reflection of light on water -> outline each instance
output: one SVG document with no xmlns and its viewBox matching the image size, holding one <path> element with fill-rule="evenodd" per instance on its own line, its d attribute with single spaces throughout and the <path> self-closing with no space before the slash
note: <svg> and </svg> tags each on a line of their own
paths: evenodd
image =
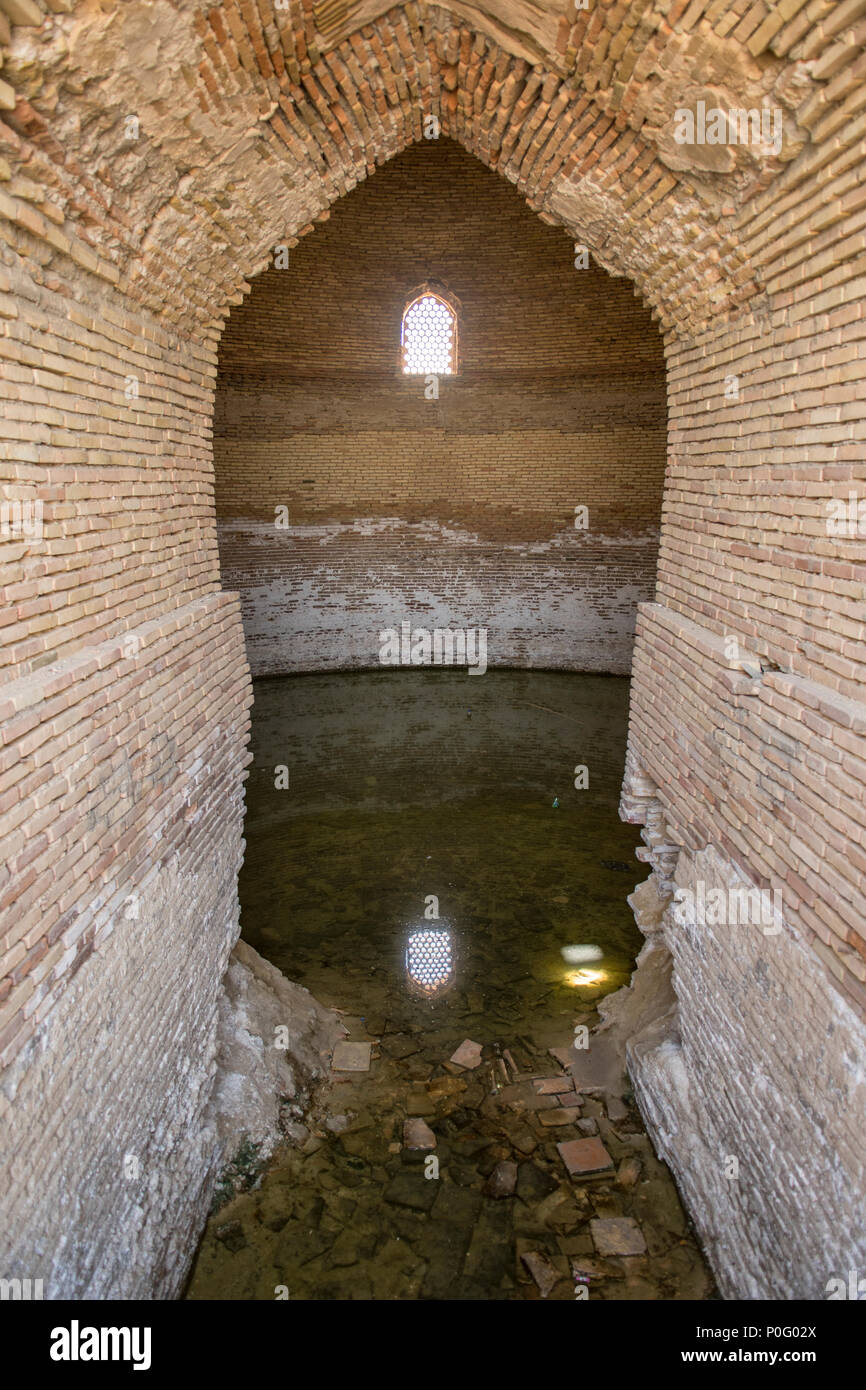
<svg viewBox="0 0 866 1390">
<path fill-rule="evenodd" d="M 607 973 L 603 971 L 582 969 L 570 972 L 566 977 L 567 982 L 575 987 L 580 986 L 593 985 L 604 981 L 607 977 Z"/>
<path fill-rule="evenodd" d="M 451 932 L 445 929 L 434 929 L 424 928 L 411 932 L 408 938 L 405 953 L 405 966 L 410 985 L 428 997 L 441 992 L 451 983 L 453 972 L 453 956 Z"/>
<path fill-rule="evenodd" d="M 567 964 L 576 965 L 586 962 L 599 960 L 603 958 L 603 951 L 599 946 L 587 944 L 565 946 L 561 948 L 561 953 Z"/>
<path fill-rule="evenodd" d="M 566 963 L 570 965 L 581 965 L 585 962 L 603 960 L 604 952 L 599 946 L 592 944 L 576 944 L 562 947 L 561 954 Z M 607 972 L 597 969 L 589 969 L 585 968 L 570 971 L 565 975 L 566 983 L 575 987 L 595 985 L 607 979 Z"/>
</svg>

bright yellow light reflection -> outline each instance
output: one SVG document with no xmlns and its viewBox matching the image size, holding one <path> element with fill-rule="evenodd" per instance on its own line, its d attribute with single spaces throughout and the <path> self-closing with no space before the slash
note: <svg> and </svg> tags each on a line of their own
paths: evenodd
<svg viewBox="0 0 866 1390">
<path fill-rule="evenodd" d="M 566 977 L 567 982 L 574 987 L 593 985 L 597 984 L 607 979 L 607 973 L 599 970 L 592 970 L 583 969 L 570 972 Z"/>
</svg>

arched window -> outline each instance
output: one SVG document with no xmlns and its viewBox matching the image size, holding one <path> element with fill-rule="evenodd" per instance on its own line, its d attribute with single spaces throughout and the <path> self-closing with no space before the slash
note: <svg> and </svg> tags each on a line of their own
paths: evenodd
<svg viewBox="0 0 866 1390">
<path fill-rule="evenodd" d="M 457 317 L 454 310 L 444 297 L 425 287 L 410 300 L 403 313 L 401 337 L 402 355 L 402 369 L 404 374 L 421 374 L 452 375 L 456 369 L 457 339 Z"/>
</svg>

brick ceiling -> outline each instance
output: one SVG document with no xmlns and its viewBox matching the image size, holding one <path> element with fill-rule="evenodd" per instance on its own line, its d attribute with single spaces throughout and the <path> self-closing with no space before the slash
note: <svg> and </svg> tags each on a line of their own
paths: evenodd
<svg viewBox="0 0 866 1390">
<path fill-rule="evenodd" d="M 70 257 L 185 331 L 213 337 L 279 242 L 292 243 L 328 216 L 331 204 L 398 151 L 424 136 L 424 118 L 435 115 L 448 135 L 515 184 L 533 210 L 588 246 L 605 269 L 631 277 L 665 330 L 687 336 L 750 299 L 796 282 L 799 267 L 817 254 L 827 257 L 828 287 L 840 262 L 851 264 L 850 241 L 837 256 L 832 224 L 850 211 L 864 146 L 866 0 L 758 0 L 590 1 L 585 11 L 555 0 L 403 5 L 387 8 L 378 0 L 290 0 L 284 11 L 272 0 L 0 0 L 12 30 L 0 79 L 0 224 L 41 243 L 42 275 L 63 285 Z M 771 106 L 784 112 L 783 152 L 768 158 L 747 147 L 684 147 L 673 142 L 674 110 L 703 97 L 726 108 Z M 815 211 L 815 178 L 824 181 L 819 216 Z M 138 139 L 130 139 L 130 115 L 138 119 Z"/>
</svg>

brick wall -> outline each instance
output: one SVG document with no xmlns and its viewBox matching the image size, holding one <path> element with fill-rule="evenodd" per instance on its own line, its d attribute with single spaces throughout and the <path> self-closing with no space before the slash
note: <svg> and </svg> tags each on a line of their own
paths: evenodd
<svg viewBox="0 0 866 1390">
<path fill-rule="evenodd" d="M 208 1110 L 214 1078 L 220 982 L 238 929 L 237 893 L 250 688 L 237 595 L 220 592 L 208 433 L 216 364 L 209 342 L 182 342 L 139 305 L 127 304 L 92 264 L 79 264 L 76 284 L 41 269 L 40 241 L 31 229 L 0 219 L 0 282 L 6 294 L 0 340 L 0 389 L 3 395 L 2 682 L 0 686 L 0 805 L 4 850 L 0 887 L 0 1114 L 15 1173 L 4 1194 L 0 1257 L 4 1277 L 44 1279 L 45 1298 L 174 1296 L 182 1285 L 222 1153 Z"/>
<path fill-rule="evenodd" d="M 828 1282 L 864 1265 L 866 1245 L 850 1204 L 862 1190 L 866 975 L 866 822 L 862 794 L 866 763 L 866 706 L 864 702 L 866 529 L 859 526 L 857 501 L 866 495 L 862 374 L 866 344 L 861 281 L 845 250 L 859 197 L 838 205 L 834 234 L 821 240 L 833 267 L 829 277 L 813 242 L 792 233 L 780 212 L 766 234 L 781 267 L 760 314 L 745 313 L 722 333 L 707 333 L 669 355 L 671 444 L 657 599 L 639 610 L 623 814 L 645 826 L 646 856 L 667 903 L 659 937 L 672 965 L 674 997 L 644 1019 L 628 1050 L 635 1089 L 659 1148 L 676 1173 L 727 1297 L 825 1298 Z M 677 884 L 696 894 L 744 886 L 775 902 L 780 917 L 769 933 L 756 922 L 677 920 L 670 900 Z M 831 530 L 835 502 L 854 518 L 846 533 Z"/>
<path fill-rule="evenodd" d="M 597 331 L 592 286 L 638 313 L 627 285 L 570 267 L 570 243 L 586 241 L 598 265 L 636 284 L 665 338 L 671 428 L 655 601 L 640 609 L 624 815 L 642 825 L 661 898 L 702 874 L 781 890 L 780 934 L 732 946 L 718 924 L 664 925 L 674 996 L 632 1053 L 633 1078 L 654 1135 L 679 1177 L 726 1292 L 821 1297 L 822 1278 L 857 1266 L 864 1157 L 858 1077 L 866 1057 L 863 924 L 864 544 L 857 511 L 864 491 L 863 0 L 607 1 L 560 13 L 517 0 L 459 7 L 371 6 L 319 33 L 311 5 L 276 12 L 270 0 L 158 0 L 70 7 L 65 0 L 0 0 L 0 388 L 4 406 L 1 502 L 44 506 L 43 531 L 3 530 L 0 824 L 9 844 L 0 875 L 0 1110 L 19 1157 L 2 1199 L 2 1274 L 52 1279 L 46 1295 L 176 1293 L 206 1197 L 213 1150 L 203 1115 L 214 1077 L 214 1019 L 236 919 L 249 684 L 238 599 L 220 592 L 210 426 L 219 339 L 230 310 L 269 292 L 273 246 L 285 241 L 302 267 L 328 246 L 330 206 L 381 171 L 332 215 L 347 225 L 401 170 L 387 162 L 423 138 L 425 118 L 513 185 L 542 223 L 530 258 L 505 254 L 519 212 L 504 212 L 481 263 L 513 287 L 559 255 L 564 269 L 519 317 L 497 381 L 466 375 L 443 388 L 433 470 L 367 475 L 358 436 L 387 464 L 381 399 L 366 381 L 327 378 L 324 353 L 254 423 L 267 430 L 257 458 L 282 486 L 299 477 L 290 572 L 255 508 L 284 500 L 245 495 L 226 418 L 249 440 L 249 407 L 263 386 L 234 384 L 232 411 L 219 417 L 221 540 L 227 575 L 238 565 L 252 656 L 274 647 L 270 630 L 320 583 L 344 592 L 373 540 L 390 585 L 406 584 L 395 533 L 429 572 L 428 612 L 438 615 L 451 565 L 436 571 L 435 554 L 470 555 L 489 595 L 502 589 L 503 559 L 547 546 L 553 595 L 586 592 L 593 540 L 564 542 L 576 458 L 623 567 L 646 560 L 605 495 L 611 467 L 647 438 L 631 389 L 616 449 L 592 471 L 617 393 L 601 389 L 576 334 L 569 369 L 586 391 L 566 390 L 546 338 L 563 305 Z M 676 144 L 675 110 L 708 90 L 723 107 L 779 109 L 785 135 L 779 152 Z M 599 605 L 534 614 L 534 660 L 551 632 L 549 658 L 600 630 Z M 387 396 L 391 433 L 417 440 L 420 400 L 396 378 Z M 244 570 L 258 533 L 262 628 L 253 630 Z M 466 459 L 471 490 L 430 486 L 454 467 L 448 433 Z M 854 493 L 853 532 L 831 533 L 826 504 Z M 772 1111 L 745 1081 L 755 1058 L 775 1086 Z M 141 1159 L 146 1187 L 121 1186 L 120 1147 Z M 478 434 L 491 402 L 518 449 Z M 481 463 L 495 455 L 518 509 L 511 514 Z M 497 323 L 489 304 L 472 307 L 472 276 L 460 288 L 470 322 Z M 736 1183 L 718 1177 L 740 1134 L 745 1161 Z M 341 621 L 342 605 L 320 601 L 313 633 Z M 516 652 L 530 646 L 508 611 L 500 624 Z M 816 1205 L 817 1153 L 832 1176 Z M 364 343 L 394 341 L 361 317 Z M 380 485 L 396 478 L 393 528 Z M 322 538 L 332 572 L 311 559 Z M 520 376 L 532 340 L 536 376 Z M 333 445 L 320 427 L 326 391 Z M 421 144 L 411 159 L 450 157 Z M 562 585 L 566 561 L 584 588 Z"/>
<path fill-rule="evenodd" d="M 328 222 L 291 252 L 288 268 L 266 270 L 230 317 L 221 344 L 214 427 L 217 508 L 224 583 L 241 592 L 247 647 L 254 674 L 376 665 L 380 631 L 407 618 L 427 627 L 488 627 L 489 663 L 628 672 L 637 601 L 652 598 L 665 453 L 664 361 L 659 333 L 628 282 L 591 265 L 576 270 L 572 240 L 535 219 L 515 192 L 450 140 L 424 140 L 398 156 L 334 210 Z M 439 399 L 425 399 L 425 377 L 404 378 L 399 368 L 401 312 L 414 286 L 435 278 L 459 299 L 459 371 L 439 381 Z M 588 530 L 574 528 L 577 506 L 588 507 Z M 278 505 L 288 508 L 289 529 L 274 527 Z"/>
<path fill-rule="evenodd" d="M 660 1153 L 673 1168 L 726 1298 L 826 1299 L 828 1281 L 864 1268 L 866 1236 L 850 1212 L 862 1180 L 862 1117 L 865 1103 L 862 1061 L 862 1019 L 848 1001 L 827 984 L 803 935 L 788 922 L 777 932 L 742 923 L 709 927 L 693 920 L 676 921 L 669 906 L 658 927 L 658 938 L 638 912 L 638 921 L 672 961 L 676 993 L 672 1012 L 638 1027 L 629 1041 L 629 1065 L 635 1091 Z M 731 859 L 714 848 L 680 852 L 674 878 L 679 892 L 747 892 L 751 885 Z"/>
</svg>

